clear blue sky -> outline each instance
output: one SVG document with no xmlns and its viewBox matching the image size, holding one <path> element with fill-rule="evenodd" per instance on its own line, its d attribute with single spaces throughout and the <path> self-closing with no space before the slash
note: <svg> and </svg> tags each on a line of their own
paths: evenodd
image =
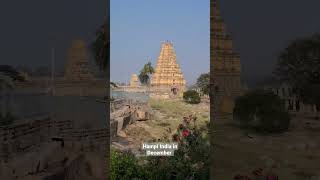
<svg viewBox="0 0 320 180">
<path fill-rule="evenodd" d="M 209 72 L 210 56 L 209 43 L 210 45 L 210 17 L 209 15 L 210 11 L 209 0 L 117 0 L 111 0 L 111 10 L 110 14 L 111 24 L 111 81 L 120 82 L 129 82 L 131 74 L 138 73 L 146 62 L 149 56 L 154 67 L 156 65 L 156 61 L 160 51 L 161 41 L 169 40 L 173 42 L 177 56 L 177 60 L 183 72 L 188 85 L 193 84 L 201 73 Z"/>
</svg>

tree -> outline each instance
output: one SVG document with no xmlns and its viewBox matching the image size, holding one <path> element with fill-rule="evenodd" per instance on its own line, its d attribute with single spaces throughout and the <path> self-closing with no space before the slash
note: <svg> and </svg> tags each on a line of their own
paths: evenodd
<svg viewBox="0 0 320 180">
<path fill-rule="evenodd" d="M 305 103 L 310 104 L 314 104 L 320 107 L 320 34 L 316 34 L 312 36 L 295 40 L 280 54 L 275 72 L 276 76 L 281 80 L 289 84 L 293 89 L 294 93 L 300 97 Z"/>
<path fill-rule="evenodd" d="M 148 62 L 148 63 L 144 65 L 143 69 L 141 70 L 139 75 L 139 79 L 141 83 L 141 84 L 145 85 L 149 85 L 150 81 L 150 77 L 154 72 L 154 70 L 151 64 L 151 62 Z"/>
<path fill-rule="evenodd" d="M 201 100 L 199 93 L 194 90 L 189 90 L 183 93 L 183 98 L 185 102 L 192 104 L 198 104 L 202 101 Z"/>
<path fill-rule="evenodd" d="M 208 73 L 204 73 L 206 74 L 201 74 L 197 80 L 196 85 L 197 87 L 201 89 L 201 91 L 203 94 L 207 94 L 208 95 L 210 91 L 210 74 Z"/>
<path fill-rule="evenodd" d="M 110 49 L 109 30 L 109 21 L 107 17 L 103 25 L 99 27 L 97 31 L 96 32 L 96 37 L 92 44 L 92 51 L 94 55 L 94 58 L 95 62 L 100 69 L 100 71 L 104 72 L 105 73 L 105 77 L 109 77 L 108 76 L 110 65 L 110 60 L 109 62 L 110 56 Z M 109 84 L 112 86 L 115 84 L 112 82 Z"/>
<path fill-rule="evenodd" d="M 287 131 L 290 123 L 290 114 L 286 111 L 285 106 L 283 100 L 278 96 L 271 91 L 259 90 L 255 90 L 249 92 L 244 95 L 237 98 L 235 102 L 234 115 L 234 119 L 239 122 L 245 128 L 254 129 L 260 132 L 266 132 L 270 133 Z"/>
<path fill-rule="evenodd" d="M 94 59 L 100 70 L 106 72 L 108 69 L 109 68 L 108 63 L 109 52 L 106 34 L 108 33 L 105 30 L 105 26 L 107 26 L 107 25 L 106 21 L 105 24 L 99 27 L 97 31 L 96 32 L 96 37 L 93 43 L 92 44 L 92 50 L 94 55 Z"/>
</svg>

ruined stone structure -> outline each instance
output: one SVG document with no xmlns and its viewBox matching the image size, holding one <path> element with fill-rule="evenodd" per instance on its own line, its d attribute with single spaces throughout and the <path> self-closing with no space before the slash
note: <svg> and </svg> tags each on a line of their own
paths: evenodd
<svg viewBox="0 0 320 180">
<path fill-rule="evenodd" d="M 131 77 L 130 81 L 130 85 L 131 87 L 135 87 L 139 86 L 139 82 L 138 77 L 136 74 L 132 74 Z"/>
<path fill-rule="evenodd" d="M 184 79 L 183 74 L 176 59 L 176 54 L 172 43 L 167 41 L 167 42 L 162 43 L 160 54 L 158 58 L 156 68 L 151 80 L 151 86 L 154 91 L 161 93 L 170 93 L 167 95 L 177 96 L 181 96 L 185 89 L 186 82 Z"/>
<path fill-rule="evenodd" d="M 211 89 L 213 97 L 214 107 L 213 112 L 217 112 L 216 116 L 223 114 L 232 114 L 233 109 L 234 105 L 234 99 L 241 94 L 241 82 L 240 77 L 241 69 L 240 58 L 239 54 L 235 53 L 233 49 L 233 45 L 231 36 L 227 33 L 226 28 L 224 21 L 221 17 L 219 12 L 217 0 L 213 0 L 211 3 L 211 37 L 210 45 L 211 51 Z"/>
<path fill-rule="evenodd" d="M 293 89 L 288 85 L 284 83 L 273 83 L 275 84 L 265 85 L 262 87 L 266 90 L 270 90 L 274 92 L 274 94 L 277 94 L 283 101 L 284 99 L 285 106 L 289 113 L 296 115 L 302 115 L 308 117 L 315 117 L 320 114 L 320 107 L 315 105 L 304 104 L 302 100 L 295 94 L 293 93 Z"/>
<path fill-rule="evenodd" d="M 0 127 L 0 169 L 4 170 L 0 173 L 0 177 L 26 177 L 27 174 L 30 179 L 39 179 L 39 177 L 55 174 L 59 170 L 70 167 L 69 163 L 73 163 L 73 159 L 84 154 L 88 159 L 93 158 L 90 162 L 95 162 L 95 164 L 90 164 L 91 167 L 101 172 L 94 172 L 95 175 L 100 174 L 100 177 L 106 177 L 107 169 L 99 167 L 104 165 L 106 161 L 106 152 L 109 146 L 109 128 L 93 129 L 78 129 L 73 127 L 74 122 L 69 120 L 63 121 L 55 121 L 47 117 L 41 117 L 32 120 L 28 120 L 7 126 Z M 74 170 L 79 171 L 82 167 L 74 167 Z M 93 157 L 87 156 L 91 154 L 98 154 Z M 78 174 L 75 179 L 81 179 Z M 59 148 L 55 146 L 59 144 Z M 87 180 L 91 178 L 83 178 Z M 29 163 L 27 166 L 25 162 Z M 66 162 L 63 164 L 60 162 Z"/>
<path fill-rule="evenodd" d="M 85 42 L 81 40 L 74 40 L 72 43 L 70 48 L 68 52 L 68 61 L 66 65 L 65 74 L 65 80 L 76 81 L 90 80 L 94 78 L 89 69 L 87 51 Z"/>
<path fill-rule="evenodd" d="M 112 102 L 111 101 L 111 106 L 113 106 L 113 110 L 111 111 L 110 118 L 110 135 L 111 137 L 115 137 L 119 135 L 121 131 L 122 131 L 126 128 L 131 124 L 135 123 L 137 121 L 143 121 L 151 119 L 151 115 L 149 107 L 147 104 L 148 103 L 136 102 L 126 99 L 118 99 Z"/>
</svg>

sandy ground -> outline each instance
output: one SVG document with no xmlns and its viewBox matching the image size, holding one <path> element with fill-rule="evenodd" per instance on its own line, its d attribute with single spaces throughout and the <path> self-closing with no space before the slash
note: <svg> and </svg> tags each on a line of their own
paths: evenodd
<svg viewBox="0 0 320 180">
<path fill-rule="evenodd" d="M 261 168 L 268 170 L 271 165 L 277 166 L 273 171 L 279 175 L 280 180 L 309 180 L 315 176 L 320 176 L 320 121 L 310 120 L 307 123 L 305 119 L 295 118 L 292 121 L 292 125 L 287 133 L 275 135 L 264 135 L 250 134 L 251 138 L 245 135 L 244 131 L 229 121 L 219 122 L 215 122 L 214 143 L 214 159 L 213 163 L 214 169 L 214 179 L 223 180 L 232 179 L 235 174 L 249 174 L 256 168 Z"/>
</svg>

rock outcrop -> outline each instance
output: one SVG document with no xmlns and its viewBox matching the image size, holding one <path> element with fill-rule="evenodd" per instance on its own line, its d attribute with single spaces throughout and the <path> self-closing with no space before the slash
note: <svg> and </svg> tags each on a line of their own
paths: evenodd
<svg viewBox="0 0 320 180">
<path fill-rule="evenodd" d="M 123 104 L 122 108 L 118 108 L 118 109 L 111 113 L 110 120 L 111 120 L 110 125 L 110 133 L 111 137 L 114 137 L 122 133 L 120 132 L 125 129 L 128 125 L 135 123 L 137 121 L 145 121 L 150 119 L 151 117 L 151 111 L 147 104 L 141 103 L 133 103 L 131 104 Z"/>
</svg>

